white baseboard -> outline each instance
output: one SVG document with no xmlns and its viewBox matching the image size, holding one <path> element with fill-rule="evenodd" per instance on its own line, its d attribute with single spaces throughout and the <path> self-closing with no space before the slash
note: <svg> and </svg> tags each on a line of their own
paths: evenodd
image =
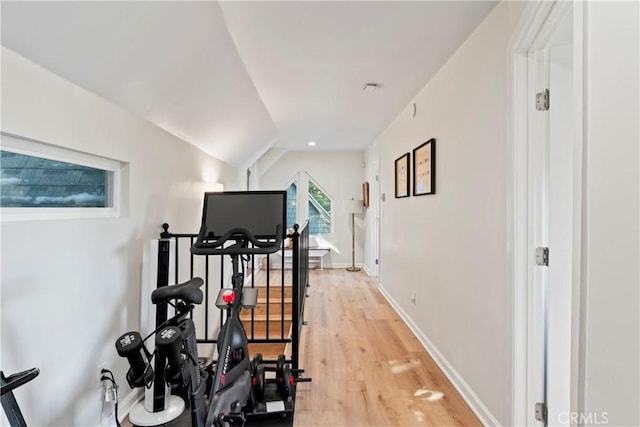
<svg viewBox="0 0 640 427">
<path fill-rule="evenodd" d="M 133 389 L 124 399 L 119 402 L 119 411 L 118 418 L 121 423 L 128 415 L 131 410 L 135 404 L 141 401 L 144 397 L 144 389 Z"/>
<path fill-rule="evenodd" d="M 362 267 L 365 273 L 370 277 L 378 277 L 378 276 L 373 274 L 368 267 L 369 266 L 363 265 Z"/>
<path fill-rule="evenodd" d="M 350 262 L 348 263 L 325 263 L 324 266 L 325 269 L 335 269 L 351 267 L 352 264 Z M 356 263 L 355 266 L 361 268 L 363 268 L 363 264 Z"/>
<path fill-rule="evenodd" d="M 484 426 L 501 426 L 498 421 L 470 387 L 448 361 L 437 349 L 409 316 L 391 296 L 381 284 L 379 284 L 379 290 L 385 298 L 409 328 L 456 389 Z"/>
<path fill-rule="evenodd" d="M 351 263 L 339 263 L 325 262 L 323 266 L 324 269 L 337 269 L 351 267 Z M 314 260 L 313 262 L 310 262 L 310 270 L 320 269 L 320 263 Z M 356 263 L 354 266 L 362 268 L 370 277 L 371 275 L 368 270 L 364 265 L 360 263 Z M 271 270 L 280 270 L 281 265 L 278 263 L 271 266 Z M 291 270 L 291 262 L 285 262 L 285 270 Z M 258 266 L 257 270 L 263 270 L 261 266 Z"/>
</svg>

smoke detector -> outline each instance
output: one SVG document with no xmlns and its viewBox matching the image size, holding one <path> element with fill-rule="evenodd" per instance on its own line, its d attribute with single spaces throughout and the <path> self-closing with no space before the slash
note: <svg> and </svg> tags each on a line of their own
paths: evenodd
<svg viewBox="0 0 640 427">
<path fill-rule="evenodd" d="M 382 83 L 368 82 L 366 84 L 365 82 L 362 88 L 363 91 L 375 91 L 375 90 L 383 87 Z"/>
</svg>

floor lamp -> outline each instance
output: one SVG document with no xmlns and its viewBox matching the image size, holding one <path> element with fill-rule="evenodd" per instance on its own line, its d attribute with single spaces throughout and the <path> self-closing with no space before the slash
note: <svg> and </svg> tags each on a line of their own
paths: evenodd
<svg viewBox="0 0 640 427">
<path fill-rule="evenodd" d="M 347 267 L 346 270 L 352 272 L 356 272 L 362 270 L 358 267 L 355 267 L 355 214 L 362 214 L 362 200 L 352 200 L 343 200 L 343 210 L 351 215 L 352 233 L 352 263 L 351 267 Z"/>
</svg>

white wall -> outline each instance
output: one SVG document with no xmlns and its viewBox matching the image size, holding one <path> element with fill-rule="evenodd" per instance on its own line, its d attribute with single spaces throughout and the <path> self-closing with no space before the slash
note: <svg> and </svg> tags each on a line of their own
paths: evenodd
<svg viewBox="0 0 640 427">
<path fill-rule="evenodd" d="M 386 201 L 381 203 L 380 272 L 381 286 L 417 334 L 449 372 L 487 423 L 509 425 L 511 421 L 512 290 L 505 273 L 507 269 L 506 234 L 508 113 L 508 43 L 524 4 L 519 2 L 503 2 L 495 9 L 415 98 L 418 113 L 414 119 L 409 104 L 370 147 L 367 156 L 368 162 L 380 156 L 381 187 Z M 432 137 L 436 139 L 436 195 L 394 199 L 394 160 Z M 416 305 L 409 302 L 413 291 L 416 295 Z"/>
<path fill-rule="evenodd" d="M 242 189 L 236 170 L 150 124 L 137 118 L 96 96 L 60 78 L 2 47 L 2 131 L 65 147 L 127 162 L 130 183 L 128 213 L 122 218 L 54 221 L 2 222 L 1 334 L 1 366 L 6 373 L 38 366 L 41 370 L 41 376 L 15 393 L 29 425 L 99 425 L 101 411 L 98 378 L 99 367 L 103 365 L 113 370 L 125 396 L 130 392 L 125 380 L 126 361 L 116 356 L 114 341 L 122 333 L 139 327 L 142 254 L 148 240 L 157 237 L 162 223 L 167 221 L 174 232 L 197 232 L 200 220 L 204 180 L 223 182 L 226 189 Z"/>
<path fill-rule="evenodd" d="M 409 105 L 366 151 L 368 165 L 380 155 L 382 192 L 386 194 L 386 202 L 381 202 L 381 285 L 385 293 L 480 414 L 489 423 L 511 424 L 512 344 L 510 314 L 513 289 L 505 276 L 508 248 L 505 231 L 509 224 L 504 211 L 507 203 L 509 138 L 508 93 L 509 76 L 507 46 L 525 3 L 506 2 L 499 5 L 416 98 L 418 116 L 412 120 Z M 639 318 L 640 201 L 639 148 L 639 6 L 637 2 L 587 2 L 585 30 L 585 165 L 583 235 L 583 324 L 581 330 L 584 396 L 575 415 L 586 424 L 640 425 Z M 393 199 L 393 160 L 433 136 L 437 139 L 437 195 L 404 199 Z M 416 292 L 416 306 L 409 301 L 412 292 Z M 369 217 L 367 227 L 374 227 Z"/>
<path fill-rule="evenodd" d="M 335 217 L 333 236 L 322 236 L 337 248 L 324 258 L 325 266 L 338 268 L 351 265 L 351 233 L 350 216 L 342 211 L 342 201 L 348 199 L 362 200 L 362 184 L 365 179 L 364 152 L 358 151 L 292 151 L 284 154 L 267 170 L 260 172 L 260 188 L 264 190 L 286 189 L 292 179 L 298 172 L 310 174 L 318 183 L 334 200 L 335 204 L 332 208 Z M 355 259 L 355 264 L 361 266 L 363 261 L 364 223 L 362 215 L 356 215 L 355 222 L 356 226 Z"/>
<path fill-rule="evenodd" d="M 640 10 L 638 2 L 586 2 L 587 15 L 586 84 L 586 147 L 585 217 L 584 238 L 585 252 L 586 312 L 585 399 L 584 414 L 595 416 L 607 412 L 608 425 L 640 425 L 640 366 L 639 269 L 640 252 L 639 205 L 640 180 L 639 171 L 639 116 Z"/>
</svg>

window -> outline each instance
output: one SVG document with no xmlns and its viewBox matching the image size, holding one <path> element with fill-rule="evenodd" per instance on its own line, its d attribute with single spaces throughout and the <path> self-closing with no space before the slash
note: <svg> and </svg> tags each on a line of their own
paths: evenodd
<svg viewBox="0 0 640 427">
<path fill-rule="evenodd" d="M 287 229 L 292 229 L 297 222 L 297 181 L 293 181 L 287 189 L 286 219 L 287 223 Z"/>
<path fill-rule="evenodd" d="M 0 152 L 0 205 L 3 220 L 54 219 L 65 219 L 95 217 L 118 216 L 120 171 L 124 165 L 120 162 L 20 138 L 2 134 L 2 148 Z"/>
<path fill-rule="evenodd" d="M 329 194 L 307 173 L 298 172 L 286 187 L 287 195 L 287 228 L 292 230 L 295 223 L 302 225 L 308 218 L 309 224 L 309 233 L 316 236 L 323 235 L 330 235 L 332 232 L 332 211 L 333 201 Z"/>
<path fill-rule="evenodd" d="M 308 185 L 308 206 L 310 234 L 315 235 L 326 235 L 331 234 L 332 212 L 332 203 L 330 198 L 309 176 Z"/>
<path fill-rule="evenodd" d="M 1 175 L 0 184 L 0 207 L 96 207 L 103 208 L 109 206 L 106 190 L 110 179 L 110 171 L 54 160 L 11 152 L 2 150 L 0 154 Z"/>
</svg>

